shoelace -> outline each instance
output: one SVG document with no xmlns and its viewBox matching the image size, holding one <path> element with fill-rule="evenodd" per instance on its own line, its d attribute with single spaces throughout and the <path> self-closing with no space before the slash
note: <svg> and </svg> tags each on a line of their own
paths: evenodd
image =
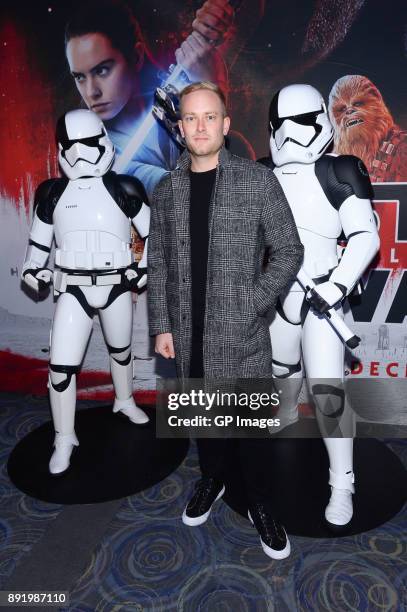
<svg viewBox="0 0 407 612">
<path fill-rule="evenodd" d="M 213 481 L 210 480 L 205 482 L 201 481 L 197 484 L 195 492 L 191 501 L 191 505 L 196 505 L 200 508 L 205 505 L 205 503 L 210 493 L 211 485 Z M 198 505 L 198 498 L 200 503 Z M 202 496 L 200 500 L 199 496 Z"/>
<path fill-rule="evenodd" d="M 263 508 L 259 506 L 258 512 L 258 516 L 261 521 L 262 526 L 266 537 L 271 540 L 275 537 L 281 541 L 285 541 L 285 536 L 284 532 L 280 526 L 278 526 L 274 518 L 267 515 Z M 270 523 L 270 518 L 271 520 L 271 526 Z"/>
</svg>

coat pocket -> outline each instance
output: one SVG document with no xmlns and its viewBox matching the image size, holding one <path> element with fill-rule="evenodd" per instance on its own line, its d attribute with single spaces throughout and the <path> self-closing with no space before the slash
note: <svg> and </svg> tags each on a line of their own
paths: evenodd
<svg viewBox="0 0 407 612">
<path fill-rule="evenodd" d="M 256 313 L 258 317 L 264 317 L 270 312 L 274 309 L 275 300 L 270 299 L 270 296 L 265 295 L 264 289 L 260 286 L 258 282 L 253 283 L 253 306 Z"/>
</svg>

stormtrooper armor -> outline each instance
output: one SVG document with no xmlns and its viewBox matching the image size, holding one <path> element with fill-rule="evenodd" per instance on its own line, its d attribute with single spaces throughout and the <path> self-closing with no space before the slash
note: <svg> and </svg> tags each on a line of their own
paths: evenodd
<svg viewBox="0 0 407 612">
<path fill-rule="evenodd" d="M 270 106 L 270 148 L 272 157 L 260 161 L 272 168 L 283 189 L 291 208 L 304 249 L 303 272 L 314 281 L 316 287 L 305 295 L 302 285 L 296 280 L 279 299 L 270 332 L 273 349 L 273 372 L 282 388 L 282 420 L 287 424 L 298 420 L 297 404 L 303 378 L 301 355 L 316 406 L 316 413 L 329 457 L 329 483 L 331 487 L 331 497 L 325 512 L 326 521 L 332 526 L 341 528 L 350 522 L 353 513 L 352 496 L 354 490 L 352 420 L 343 389 L 344 351 L 343 343 L 323 313 L 333 308 L 342 316 L 341 302 L 351 292 L 380 246 L 371 205 L 372 189 L 367 171 L 362 161 L 352 156 L 337 156 L 324 153 L 332 140 L 333 132 L 322 96 L 310 85 L 292 85 L 284 88 L 275 95 Z M 344 233 L 348 242 L 342 256 L 338 258 L 338 239 Z"/>
<path fill-rule="evenodd" d="M 76 375 L 80 367 L 92 328 L 94 313 L 98 313 L 109 352 L 111 372 L 115 393 L 113 412 L 121 412 L 134 424 L 145 424 L 150 419 L 135 403 L 132 394 L 132 369 L 131 346 L 133 305 L 131 291 L 141 289 L 146 283 L 147 248 L 150 213 L 143 187 L 137 179 L 110 171 L 114 158 L 114 148 L 98 115 L 88 110 L 76 110 L 66 114 L 58 121 L 57 132 L 60 165 L 66 177 L 46 180 L 36 190 L 34 205 L 34 216 L 22 274 L 23 281 L 37 292 L 44 290 L 53 282 L 57 300 L 50 341 L 49 392 L 55 432 L 54 450 L 49 465 L 51 474 L 60 474 L 68 469 L 73 448 L 79 444 L 74 429 L 76 394 Z M 134 262 L 131 246 L 131 223 L 145 243 L 142 260 L 138 263 Z M 56 244 L 54 272 L 45 268 L 53 239 Z"/>
</svg>

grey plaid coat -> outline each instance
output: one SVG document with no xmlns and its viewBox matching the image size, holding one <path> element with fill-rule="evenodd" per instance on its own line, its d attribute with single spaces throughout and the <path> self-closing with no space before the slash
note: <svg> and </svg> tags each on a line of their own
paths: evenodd
<svg viewBox="0 0 407 612">
<path fill-rule="evenodd" d="M 289 282 L 293 280 L 302 262 L 303 250 L 292 214 L 283 192 L 273 172 L 259 164 L 233 155 L 223 148 L 220 152 L 213 198 L 209 210 L 209 238 L 204 343 L 204 371 L 207 378 L 243 377 L 259 378 L 271 376 L 271 346 L 267 320 L 264 315 L 273 308 L 278 296 Z M 180 158 L 176 169 L 162 179 L 153 194 L 148 256 L 148 286 L 149 326 L 151 335 L 169 332 L 173 333 L 177 371 L 180 377 L 188 377 L 191 348 L 192 322 L 189 214 L 190 201 L 189 154 L 186 150 Z M 267 265 L 263 267 L 266 246 L 270 247 Z"/>
</svg>

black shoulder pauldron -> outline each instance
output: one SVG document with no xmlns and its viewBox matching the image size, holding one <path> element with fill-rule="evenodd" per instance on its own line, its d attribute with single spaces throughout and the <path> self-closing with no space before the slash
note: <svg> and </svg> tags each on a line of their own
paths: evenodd
<svg viewBox="0 0 407 612">
<path fill-rule="evenodd" d="M 143 203 L 148 205 L 148 201 L 146 193 L 142 184 L 139 180 L 134 177 L 126 175 L 118 175 L 112 171 L 105 174 L 102 178 L 105 186 L 109 193 L 126 216 L 131 219 L 137 215 Z"/>
<path fill-rule="evenodd" d="M 360 158 L 350 155 L 343 155 L 339 156 L 323 155 L 315 164 L 315 174 L 327 198 L 333 207 L 338 210 L 346 199 L 352 195 L 362 199 L 370 199 L 374 196 L 367 169 Z"/>
<path fill-rule="evenodd" d="M 39 219 L 45 223 L 52 224 L 54 219 L 52 219 L 54 210 L 69 181 L 65 178 L 59 178 L 49 179 L 41 183 L 37 188 L 34 199 L 34 209 Z"/>
</svg>

